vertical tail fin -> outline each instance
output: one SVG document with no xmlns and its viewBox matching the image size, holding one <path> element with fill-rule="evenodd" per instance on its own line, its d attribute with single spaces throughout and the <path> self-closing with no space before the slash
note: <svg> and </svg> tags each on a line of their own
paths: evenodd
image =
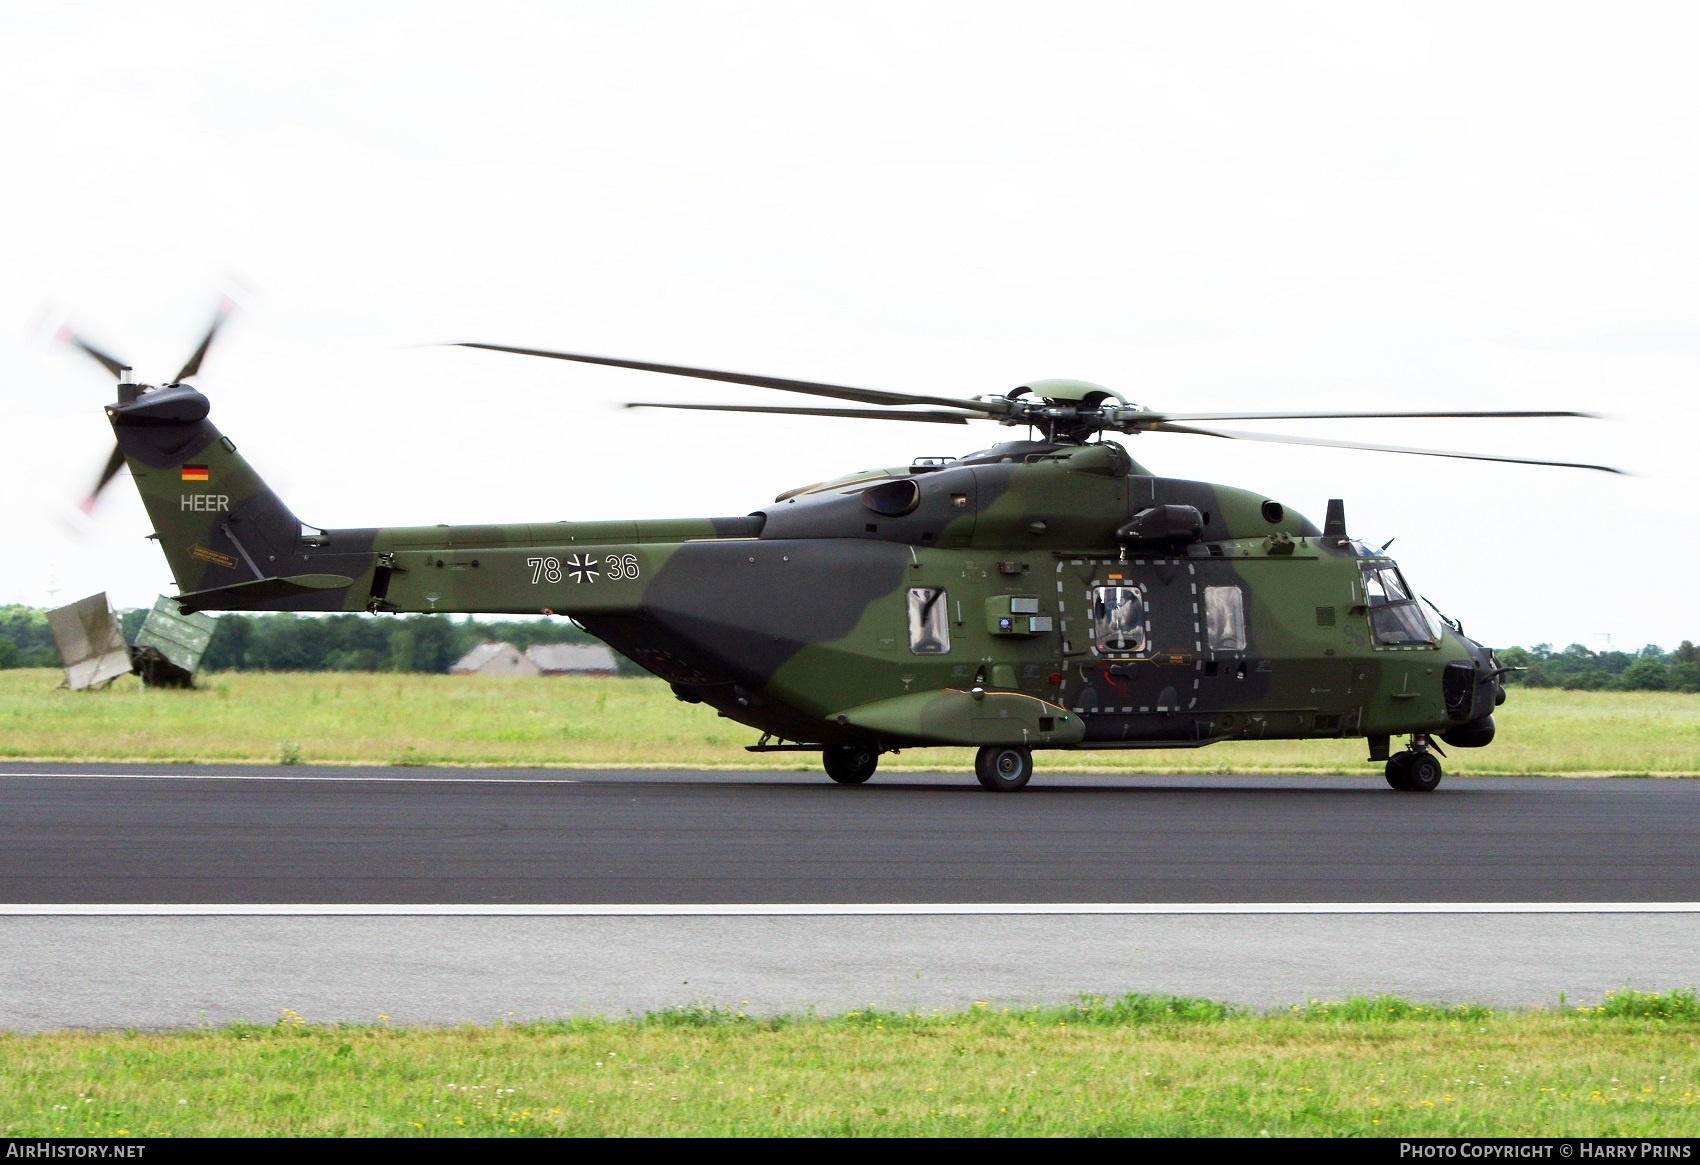
<svg viewBox="0 0 1700 1165">
<path fill-rule="evenodd" d="M 214 591 L 196 607 L 240 609 L 344 609 L 350 577 L 323 573 L 326 568 L 362 573 L 357 563 L 369 562 L 369 554 L 335 564 L 310 561 L 325 539 L 304 537 L 300 521 L 208 419 L 208 399 L 188 384 L 172 384 L 146 391 L 121 384 L 119 401 L 106 409 L 179 589 L 186 595 Z M 348 553 L 318 556 L 348 560 Z"/>
</svg>

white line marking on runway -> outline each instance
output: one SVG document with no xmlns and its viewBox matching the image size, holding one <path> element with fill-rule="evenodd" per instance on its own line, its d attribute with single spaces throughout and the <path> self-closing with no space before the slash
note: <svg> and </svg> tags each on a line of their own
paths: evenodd
<svg viewBox="0 0 1700 1165">
<path fill-rule="evenodd" d="M 582 783 L 581 779 L 560 777 L 504 778 L 469 776 L 393 776 L 359 775 L 336 776 L 279 774 L 204 773 L 192 772 L 173 774 L 143 773 L 34 773 L 0 772 L 0 778 L 63 778 L 81 780 L 124 780 L 163 781 L 170 780 L 335 783 L 468 783 L 541 785 Z"/>
<path fill-rule="evenodd" d="M 1270 915 L 1441 914 L 1700 914 L 1700 902 L 1461 902 L 1457 903 L 1357 902 L 1353 903 L 838 903 L 814 904 L 332 904 L 310 903 L 256 904 L 90 904 L 84 903 L 0 904 L 0 916 L 264 916 L 593 917 L 892 916 Z"/>
</svg>

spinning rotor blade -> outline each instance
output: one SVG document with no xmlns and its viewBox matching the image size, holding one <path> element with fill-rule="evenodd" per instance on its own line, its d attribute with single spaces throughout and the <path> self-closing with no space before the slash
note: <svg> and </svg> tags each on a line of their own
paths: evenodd
<svg viewBox="0 0 1700 1165">
<path fill-rule="evenodd" d="M 1337 440 L 1306 438 L 1241 431 L 1204 429 L 1165 421 L 1151 426 L 1150 431 L 1200 435 L 1229 439 L 1314 446 L 1509 463 L 1585 469 L 1624 475 L 1624 470 L 1602 465 L 1554 461 L 1503 456 L 1372 444 Z"/>
<path fill-rule="evenodd" d="M 985 415 L 1005 415 L 1010 411 L 1008 403 L 1001 401 L 986 402 L 892 392 L 740 373 L 535 349 L 470 342 L 461 342 L 451 345 L 615 367 L 619 367 L 768 388 L 847 400 L 873 405 L 901 405 L 926 404 L 961 409 Z"/>
<path fill-rule="evenodd" d="M 125 463 L 125 457 L 120 447 L 115 444 L 111 454 L 96 483 L 86 498 L 79 504 L 79 508 L 86 514 L 92 513 L 98 498 L 104 489 L 123 467 Z"/>
<path fill-rule="evenodd" d="M 174 378 L 174 382 L 182 382 L 198 374 L 202 363 L 217 333 L 234 309 L 234 304 L 230 299 L 224 298 L 217 309 L 208 330 L 197 348 L 183 367 Z"/>
<path fill-rule="evenodd" d="M 626 408 L 662 408 L 701 411 L 720 411 L 862 419 L 892 420 L 958 424 L 966 424 L 971 418 L 964 414 L 939 411 L 888 411 L 876 409 L 840 409 L 775 406 L 751 406 L 630 402 L 622 406 Z"/>
<path fill-rule="evenodd" d="M 1604 420 L 1603 414 L 1572 411 L 1503 411 L 1472 411 L 1360 412 L 1253 412 L 1185 413 L 1153 412 L 1153 418 L 1162 421 L 1269 420 L 1310 419 L 1408 418 L 1531 418 L 1572 417 Z"/>
<path fill-rule="evenodd" d="M 129 367 L 90 344 L 67 325 L 58 332 L 57 339 L 85 353 L 98 362 L 116 377 L 120 377 Z"/>
</svg>

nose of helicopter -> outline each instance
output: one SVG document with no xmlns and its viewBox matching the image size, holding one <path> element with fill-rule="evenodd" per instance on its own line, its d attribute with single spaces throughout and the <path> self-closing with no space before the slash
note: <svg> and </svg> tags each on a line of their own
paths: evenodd
<svg viewBox="0 0 1700 1165">
<path fill-rule="evenodd" d="M 1506 669 L 1500 664 L 1493 650 L 1460 634 L 1459 638 L 1467 648 L 1471 659 L 1450 663 L 1443 671 L 1442 684 L 1448 718 L 1458 722 L 1441 735 L 1442 740 L 1456 747 L 1472 748 L 1488 745 L 1495 737 L 1493 710 L 1505 701 L 1506 693 L 1503 678 Z"/>
</svg>

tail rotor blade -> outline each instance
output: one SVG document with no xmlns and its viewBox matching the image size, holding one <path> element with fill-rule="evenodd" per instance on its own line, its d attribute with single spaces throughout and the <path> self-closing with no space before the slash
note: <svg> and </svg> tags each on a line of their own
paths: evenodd
<svg viewBox="0 0 1700 1165">
<path fill-rule="evenodd" d="M 112 375 L 121 379 L 124 373 L 129 370 L 130 366 L 121 362 L 89 343 L 68 326 L 60 329 L 57 337 L 59 341 L 83 352 L 98 362 Z"/>
<path fill-rule="evenodd" d="M 96 483 L 90 493 L 80 504 L 79 508 L 86 514 L 92 513 L 100 494 L 123 467 L 125 463 L 125 458 L 121 448 L 116 443 Z"/>
<path fill-rule="evenodd" d="M 219 330 L 232 313 L 235 304 L 226 297 L 221 302 L 208 329 L 199 345 L 175 378 L 175 382 L 182 382 L 198 374 L 204 359 Z"/>
</svg>

